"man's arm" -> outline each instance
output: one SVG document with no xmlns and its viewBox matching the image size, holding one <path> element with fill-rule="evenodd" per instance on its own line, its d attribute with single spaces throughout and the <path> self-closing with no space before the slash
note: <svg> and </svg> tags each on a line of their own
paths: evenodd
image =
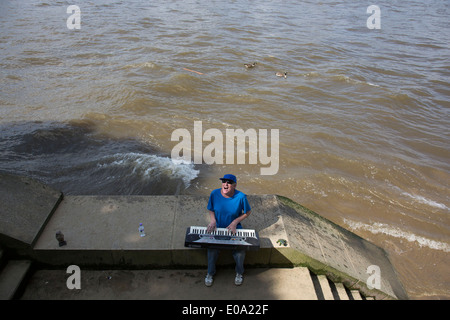
<svg viewBox="0 0 450 320">
<path fill-rule="evenodd" d="M 251 214 L 251 210 L 246 213 L 241 215 L 231 222 L 229 226 L 226 228 L 229 230 L 234 234 L 236 233 L 236 228 L 239 223 L 245 219 Z"/>
</svg>

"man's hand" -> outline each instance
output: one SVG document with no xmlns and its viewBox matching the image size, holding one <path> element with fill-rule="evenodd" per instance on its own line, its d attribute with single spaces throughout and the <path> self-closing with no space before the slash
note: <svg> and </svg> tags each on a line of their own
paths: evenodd
<svg viewBox="0 0 450 320">
<path fill-rule="evenodd" d="M 209 211 L 210 219 L 210 223 L 207 227 L 207 231 L 208 233 L 212 233 L 216 228 L 216 224 L 215 213 L 213 211 Z"/>
<path fill-rule="evenodd" d="M 209 233 L 213 233 L 211 232 L 215 231 L 216 227 L 216 222 L 214 221 L 215 222 L 211 222 L 207 227 L 207 232 Z"/>
<path fill-rule="evenodd" d="M 236 234 L 236 232 L 237 222 L 236 224 L 233 220 L 233 222 L 231 222 L 229 226 L 227 228 L 232 234 Z"/>
</svg>

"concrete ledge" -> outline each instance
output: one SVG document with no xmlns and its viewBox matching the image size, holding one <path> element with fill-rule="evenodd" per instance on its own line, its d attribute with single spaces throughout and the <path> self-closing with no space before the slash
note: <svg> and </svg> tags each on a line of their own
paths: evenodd
<svg viewBox="0 0 450 320">
<path fill-rule="evenodd" d="M 197 267 L 206 265 L 206 250 L 183 247 L 186 227 L 193 225 L 207 225 L 210 221 L 205 209 L 209 197 L 201 196 L 67 196 L 56 211 L 34 248 L 34 255 L 38 261 L 55 265 L 76 264 L 90 266 L 105 266 L 112 265 L 127 268 L 139 268 L 177 266 Z M 245 221 L 245 227 L 259 230 L 261 242 L 261 250 L 247 252 L 246 263 L 250 265 L 294 266 L 284 252 L 290 247 L 279 248 L 276 242 L 279 238 L 287 239 L 282 218 L 279 214 L 276 196 L 268 195 L 266 196 L 249 196 L 255 214 Z M 56 231 L 62 231 L 67 242 L 66 246 L 60 248 L 55 238 Z M 218 262 L 220 264 L 234 264 L 230 255 L 222 254 Z M 140 237 L 138 231 L 140 221 L 144 224 L 146 236 Z"/>
</svg>

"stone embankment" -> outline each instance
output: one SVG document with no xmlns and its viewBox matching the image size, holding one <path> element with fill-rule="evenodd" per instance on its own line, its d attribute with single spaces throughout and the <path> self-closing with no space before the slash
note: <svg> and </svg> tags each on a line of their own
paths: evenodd
<svg viewBox="0 0 450 320">
<path fill-rule="evenodd" d="M 223 271 L 217 274 L 213 287 L 221 288 L 219 295 L 202 284 L 206 267 L 206 250 L 183 247 L 187 227 L 194 225 L 203 226 L 209 224 L 206 209 L 208 198 L 204 196 L 65 196 L 60 192 L 29 178 L 0 173 L 0 241 L 5 259 L 0 277 L 1 298 L 50 299 L 178 299 L 239 299 L 241 294 L 247 299 L 381 299 L 408 299 L 387 254 L 382 249 L 287 198 L 275 195 L 248 195 L 253 214 L 245 221 L 245 228 L 258 230 L 262 248 L 247 253 L 245 281 L 241 287 L 234 287 L 231 254 L 222 253 L 217 264 Z M 77 264 L 82 271 L 81 284 L 83 290 L 68 290 L 66 284 L 66 267 Z M 370 277 L 378 276 L 368 272 L 369 266 L 376 266 L 380 271 L 377 288 L 372 288 Z M 63 233 L 67 244 L 61 247 L 55 237 L 57 230 Z M 138 224 L 144 223 L 146 237 L 139 237 Z"/>
</svg>

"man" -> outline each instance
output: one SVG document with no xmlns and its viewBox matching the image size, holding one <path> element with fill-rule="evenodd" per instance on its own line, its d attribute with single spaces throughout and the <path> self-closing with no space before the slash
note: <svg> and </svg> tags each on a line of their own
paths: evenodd
<svg viewBox="0 0 450 320">
<path fill-rule="evenodd" d="M 236 190 L 237 180 L 235 176 L 231 174 L 226 174 L 222 179 L 222 187 L 211 192 L 207 208 L 210 214 L 210 223 L 207 228 L 207 232 L 212 232 L 217 228 L 227 228 L 231 233 L 236 233 L 236 229 L 242 229 L 241 222 L 249 216 L 251 212 L 251 208 L 249 203 L 245 194 Z M 205 286 L 211 286 L 213 282 L 213 277 L 216 271 L 216 262 L 220 251 L 217 249 L 207 249 L 208 261 L 208 272 L 205 279 Z M 236 264 L 235 272 L 236 270 L 235 285 L 241 285 L 243 281 L 245 250 L 232 250 L 232 254 Z"/>
</svg>

